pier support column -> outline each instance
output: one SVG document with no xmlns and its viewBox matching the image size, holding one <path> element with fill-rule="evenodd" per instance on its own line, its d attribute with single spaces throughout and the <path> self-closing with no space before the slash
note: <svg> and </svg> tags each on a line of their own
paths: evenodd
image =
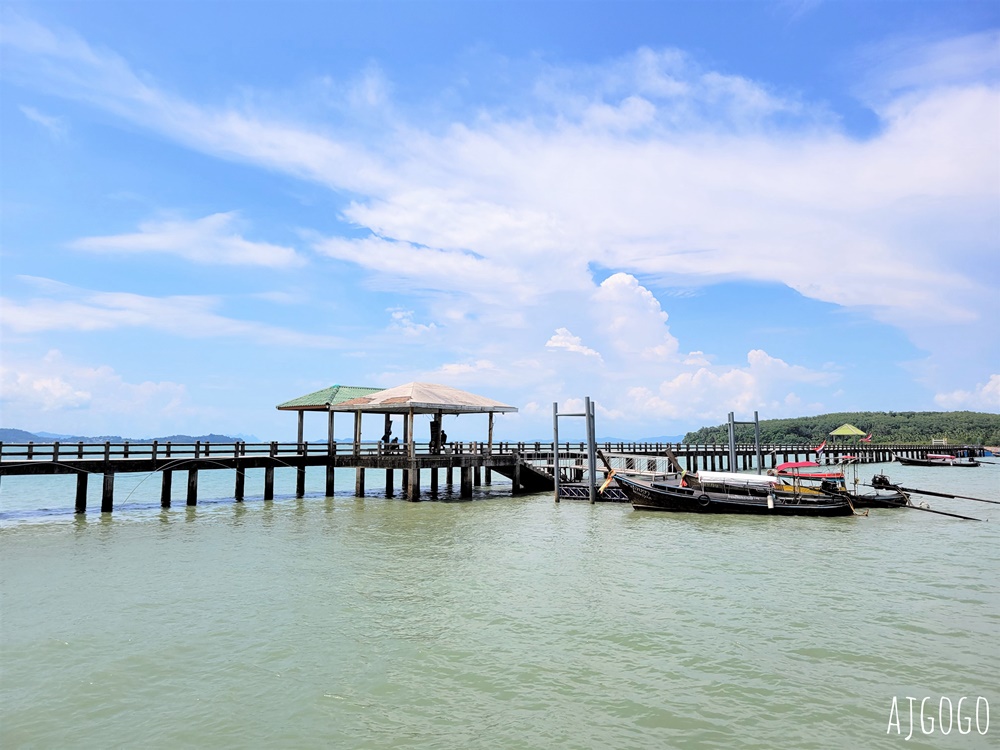
<svg viewBox="0 0 1000 750">
<path fill-rule="evenodd" d="M 430 468 L 430 492 L 432 496 L 436 496 L 438 493 L 439 476 L 438 475 L 439 470 L 436 468 Z"/>
<path fill-rule="evenodd" d="M 489 487 L 492 483 L 492 470 L 489 468 L 485 468 L 484 472 L 485 474 L 485 484 Z"/>
<path fill-rule="evenodd" d="M 512 494 L 515 495 L 520 493 L 521 486 L 520 477 L 520 468 L 521 470 L 520 460 L 518 459 L 514 466 L 512 485 Z"/>
<path fill-rule="evenodd" d="M 388 468 L 386 471 L 385 483 L 386 497 L 394 497 L 394 470 Z"/>
<path fill-rule="evenodd" d="M 245 469 L 242 467 L 237 467 L 236 470 L 234 496 L 236 502 L 243 502 L 245 494 Z"/>
<path fill-rule="evenodd" d="M 188 472 L 187 493 L 186 504 L 189 506 L 197 506 L 197 500 L 198 474 L 198 469 L 189 469 Z"/>
<path fill-rule="evenodd" d="M 473 468 L 473 476 L 472 474 L 473 485 L 477 487 L 481 486 L 482 482 L 481 475 L 481 469 L 478 465 Z"/>
<path fill-rule="evenodd" d="M 304 497 L 305 491 L 305 478 L 306 470 L 304 465 L 296 467 L 296 498 L 300 498 Z"/>
<path fill-rule="evenodd" d="M 77 474 L 76 488 L 75 509 L 75 513 L 85 513 L 87 505 L 87 492 L 88 488 L 89 474 L 85 472 Z"/>
<path fill-rule="evenodd" d="M 460 470 L 460 498 L 472 498 L 472 467 L 464 466 Z"/>
<path fill-rule="evenodd" d="M 409 478 L 409 482 L 407 486 L 407 499 L 412 502 L 419 501 L 420 497 L 420 469 L 413 467 L 408 472 Z"/>
<path fill-rule="evenodd" d="M 109 513 L 113 511 L 114 474 L 110 471 L 104 472 L 103 479 L 101 510 L 102 513 Z"/>
<path fill-rule="evenodd" d="M 264 479 L 264 500 L 274 500 L 274 468 L 270 466 L 265 468 Z"/>
<path fill-rule="evenodd" d="M 172 483 L 172 471 L 168 470 L 162 471 L 161 484 L 161 507 L 167 508 L 171 507 Z"/>
<path fill-rule="evenodd" d="M 335 486 L 335 468 L 331 465 L 326 466 L 325 487 L 325 496 L 330 497 L 334 496 Z"/>
<path fill-rule="evenodd" d="M 355 493 L 356 497 L 363 497 L 365 492 L 365 469 L 360 467 L 356 468 L 356 482 Z"/>
</svg>

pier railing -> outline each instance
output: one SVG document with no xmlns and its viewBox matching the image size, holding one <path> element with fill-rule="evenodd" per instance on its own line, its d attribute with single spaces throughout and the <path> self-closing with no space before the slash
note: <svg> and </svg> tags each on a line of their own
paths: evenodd
<svg viewBox="0 0 1000 750">
<path fill-rule="evenodd" d="M 206 458 L 240 457 L 407 456 L 409 446 L 403 443 L 322 441 L 249 443 L 221 443 L 205 442 L 183 443 L 154 441 L 112 443 L 56 442 L 0 443 L 0 460 L 21 462 L 91 460 Z M 608 456 L 615 456 L 615 469 L 631 470 L 637 456 L 647 456 L 647 465 L 671 452 L 689 471 L 699 468 L 736 470 L 742 467 L 728 467 L 728 446 L 720 444 L 694 444 L 638 442 L 604 442 L 596 446 Z M 414 456 L 457 455 L 519 455 L 542 468 L 552 460 L 555 449 L 561 456 L 585 458 L 588 452 L 584 442 L 560 442 L 557 446 L 544 441 L 495 442 L 491 445 L 484 442 L 452 442 L 440 447 L 427 442 L 414 443 Z M 940 446 L 905 444 L 858 446 L 827 446 L 822 455 L 817 455 L 814 447 L 800 444 L 761 445 L 765 467 L 792 460 L 819 460 L 824 463 L 835 463 L 848 454 L 863 462 L 891 461 L 894 454 L 915 457 L 943 450 Z M 736 452 L 743 469 L 752 469 L 756 448 L 753 444 L 737 444 Z M 983 455 L 981 446 L 949 446 L 947 450 L 963 455 Z M 662 472 L 661 461 L 656 462 L 656 471 Z"/>
</svg>

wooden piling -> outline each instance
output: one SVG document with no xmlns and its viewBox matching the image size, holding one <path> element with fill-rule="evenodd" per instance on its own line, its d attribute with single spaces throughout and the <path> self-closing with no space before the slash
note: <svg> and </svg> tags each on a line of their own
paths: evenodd
<svg viewBox="0 0 1000 750">
<path fill-rule="evenodd" d="M 197 506 L 197 500 L 198 474 L 198 469 L 189 469 L 188 472 L 187 493 L 186 502 L 187 506 Z"/>
<path fill-rule="evenodd" d="M 484 473 L 485 474 L 484 479 L 485 484 L 489 487 L 492 483 L 492 470 L 489 468 L 485 468 Z"/>
<path fill-rule="evenodd" d="M 430 492 L 432 496 L 437 496 L 439 487 L 439 477 L 438 472 L 440 471 L 436 468 L 430 468 Z"/>
<path fill-rule="evenodd" d="M 105 471 L 103 478 L 101 513 L 109 513 L 113 511 L 114 472 L 109 471 Z"/>
<path fill-rule="evenodd" d="M 388 468 L 386 471 L 385 483 L 386 497 L 394 497 L 394 470 Z"/>
<path fill-rule="evenodd" d="M 163 470 L 161 478 L 161 507 L 166 508 L 171 507 L 172 483 L 172 471 L 168 470 Z"/>
<path fill-rule="evenodd" d="M 356 497 L 363 497 L 365 492 L 365 469 L 360 467 L 356 468 L 356 480 L 355 493 Z"/>
<path fill-rule="evenodd" d="M 325 484 L 325 496 L 330 497 L 334 496 L 335 486 L 335 468 L 331 465 L 326 465 Z"/>
<path fill-rule="evenodd" d="M 296 469 L 296 498 L 302 498 L 305 494 L 305 484 L 306 470 L 305 466 L 298 466 Z"/>
<path fill-rule="evenodd" d="M 464 466 L 460 468 L 460 498 L 471 498 L 473 494 L 472 485 L 472 467 Z"/>
<path fill-rule="evenodd" d="M 481 470 L 479 466 L 474 466 L 472 476 L 473 485 L 477 487 L 482 485 L 481 476 Z"/>
<path fill-rule="evenodd" d="M 412 502 L 418 501 L 420 498 L 420 469 L 415 467 L 415 465 L 411 465 L 411 468 L 408 473 L 410 482 L 407 486 L 407 499 Z"/>
<path fill-rule="evenodd" d="M 75 509 L 75 513 L 85 513 L 87 505 L 87 497 L 89 474 L 85 472 L 81 472 L 77 474 L 76 488 Z"/>
<path fill-rule="evenodd" d="M 234 495 L 236 502 L 243 502 L 245 493 L 245 468 L 238 466 L 236 469 Z"/>
<path fill-rule="evenodd" d="M 264 471 L 264 501 L 274 500 L 274 466 L 267 466 Z"/>
</svg>

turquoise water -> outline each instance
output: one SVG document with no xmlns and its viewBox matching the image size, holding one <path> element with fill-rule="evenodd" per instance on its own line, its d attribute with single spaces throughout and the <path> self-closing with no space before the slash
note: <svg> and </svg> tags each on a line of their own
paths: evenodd
<svg viewBox="0 0 1000 750">
<path fill-rule="evenodd" d="M 322 497 L 322 471 L 309 472 L 306 499 L 293 499 L 294 473 L 278 474 L 275 502 L 261 500 L 262 478 L 248 476 L 246 503 L 231 501 L 232 477 L 223 472 L 202 473 L 198 507 L 183 506 L 184 482 L 174 488 L 175 507 L 160 510 L 158 478 L 118 477 L 115 514 L 72 515 L 72 478 L 4 478 L 0 487 L 0 664 L 0 743 L 5 747 L 666 748 L 1000 747 L 1000 505 L 928 498 L 932 507 L 989 519 L 979 524 L 909 510 L 872 510 L 868 517 L 829 519 L 667 515 L 636 512 L 624 504 L 553 503 L 549 495 L 510 497 L 504 484 L 482 489 L 472 501 L 410 503 L 381 497 L 372 471 L 366 498 L 353 498 L 353 473 L 341 472 L 335 497 Z M 946 491 L 961 478 L 961 493 L 1000 500 L 1000 465 L 971 469 L 925 469 L 875 466 L 906 485 Z M 971 733 L 942 735 L 937 725 L 940 700 L 964 697 Z M 925 736 L 917 723 L 908 741 L 908 696 L 932 699 L 935 731 Z M 994 723 L 983 736 L 975 728 L 975 698 L 988 700 Z M 901 733 L 888 730 L 893 697 L 899 701 Z M 91 508 L 98 507 L 99 482 L 92 482 Z"/>
</svg>

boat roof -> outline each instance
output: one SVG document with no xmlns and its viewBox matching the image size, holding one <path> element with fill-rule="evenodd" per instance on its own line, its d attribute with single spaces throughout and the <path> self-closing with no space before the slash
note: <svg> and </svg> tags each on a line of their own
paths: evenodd
<svg viewBox="0 0 1000 750">
<path fill-rule="evenodd" d="M 765 475 L 731 472 L 698 471 L 697 476 L 698 480 L 704 482 L 739 482 L 753 484 L 775 484 L 779 481 L 777 477 Z"/>
<path fill-rule="evenodd" d="M 788 471 L 788 470 L 807 467 L 814 468 L 820 466 L 820 464 L 814 461 L 800 461 L 796 462 L 788 462 L 780 464 L 775 467 L 776 472 Z"/>
</svg>

